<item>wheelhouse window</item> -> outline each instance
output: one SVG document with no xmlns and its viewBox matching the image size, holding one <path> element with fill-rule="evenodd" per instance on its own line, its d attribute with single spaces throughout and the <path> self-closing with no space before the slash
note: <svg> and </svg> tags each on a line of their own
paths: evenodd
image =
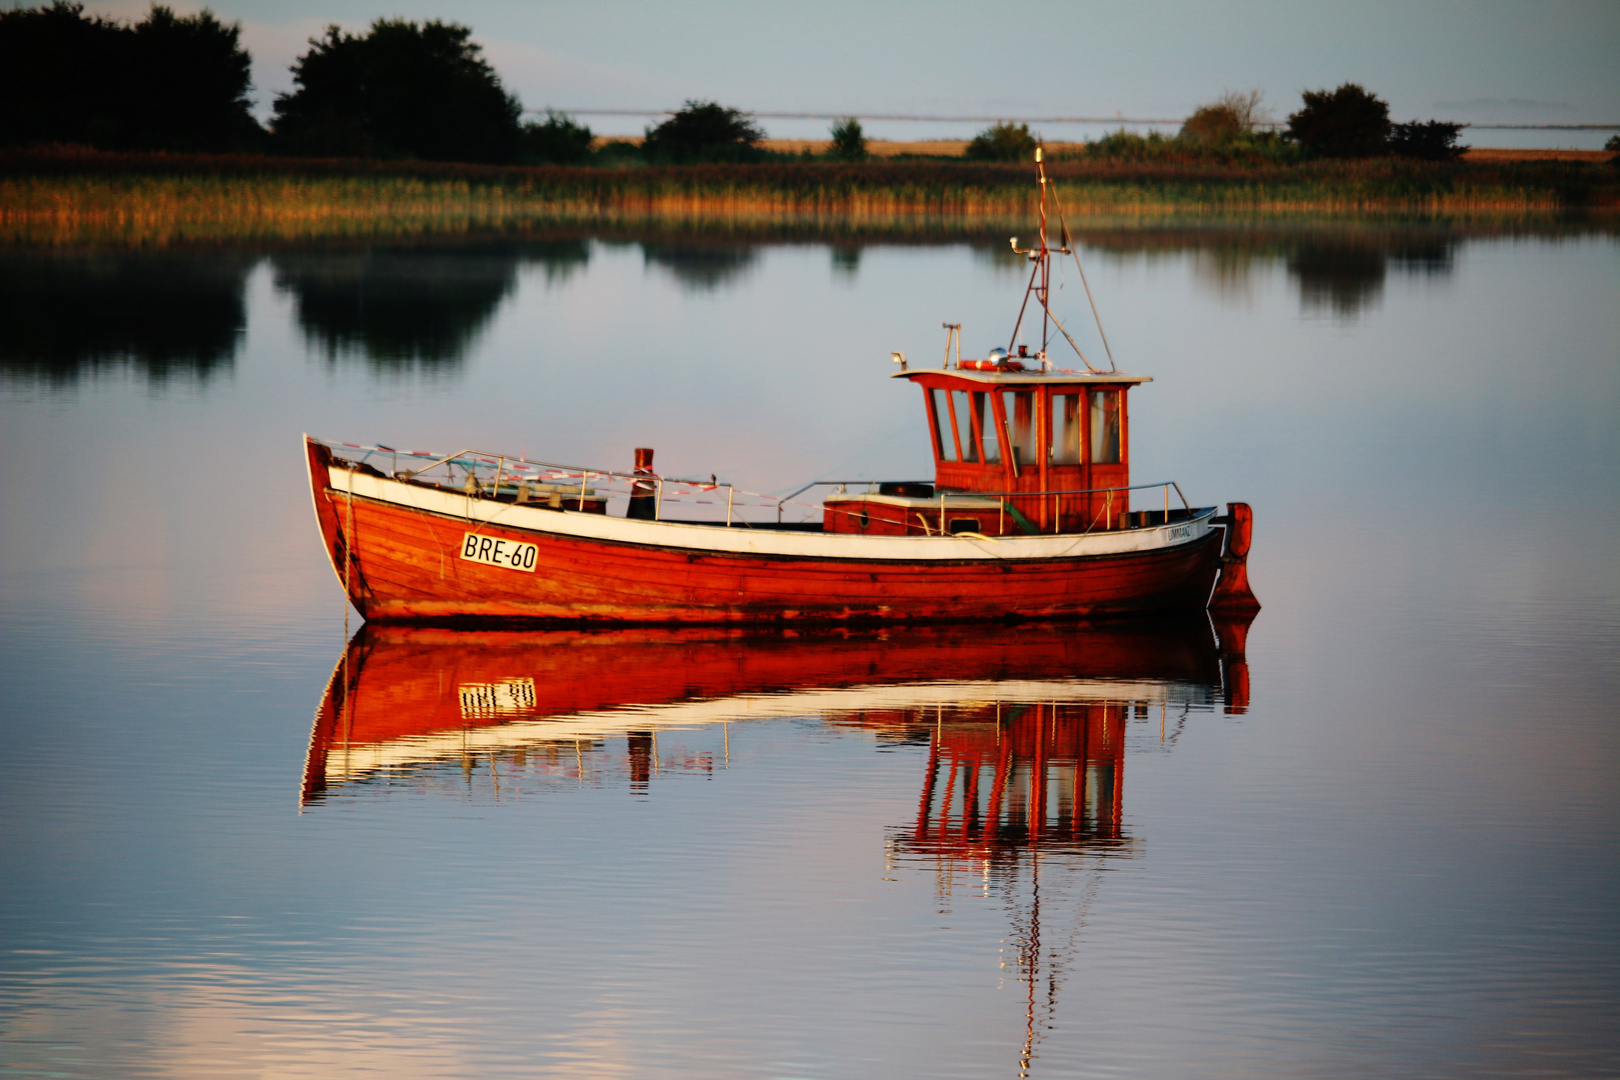
<svg viewBox="0 0 1620 1080">
<path fill-rule="evenodd" d="M 979 459 L 974 421 L 976 415 L 970 404 L 968 391 L 952 391 L 951 398 L 957 429 L 958 441 L 963 461 L 977 463 Z M 974 396 L 983 397 L 982 393 Z"/>
<path fill-rule="evenodd" d="M 1050 460 L 1053 465 L 1078 465 L 1081 460 L 1082 422 L 1080 394 L 1056 394 L 1051 397 L 1051 420 L 1049 431 L 1051 441 Z"/>
<path fill-rule="evenodd" d="M 1090 398 L 1090 461 L 1095 464 L 1110 464 L 1120 462 L 1121 437 L 1119 403 L 1119 390 L 1093 390 L 1089 392 Z"/>
<path fill-rule="evenodd" d="M 972 392 L 974 414 L 978 420 L 977 429 L 982 433 L 981 448 L 984 462 L 988 464 L 1000 463 L 1000 443 L 996 430 L 996 424 L 993 406 L 988 393 L 980 391 Z"/>
<path fill-rule="evenodd" d="M 933 413 L 934 427 L 937 436 L 936 451 L 936 458 L 941 461 L 953 462 L 957 460 L 957 452 L 948 391 L 942 388 L 933 388 L 928 395 L 930 407 Z"/>
<path fill-rule="evenodd" d="M 1038 464 L 1037 445 L 1037 424 L 1035 394 L 1029 391 L 1005 391 L 1003 397 L 1004 410 L 1007 419 L 1009 440 L 1016 464 L 1020 466 L 1033 466 Z"/>
</svg>

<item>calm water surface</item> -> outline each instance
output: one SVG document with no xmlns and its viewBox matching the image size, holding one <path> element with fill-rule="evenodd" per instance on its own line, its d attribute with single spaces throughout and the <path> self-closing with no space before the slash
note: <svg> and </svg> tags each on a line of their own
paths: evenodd
<svg viewBox="0 0 1620 1080">
<path fill-rule="evenodd" d="M 1003 342 L 1024 283 L 1000 236 L 969 243 L 800 243 L 662 235 L 236 252 L 0 255 L 0 1065 L 14 1076 L 1424 1077 L 1620 1076 L 1620 244 L 1611 230 L 1088 232 L 1088 269 L 1120 366 L 1157 379 L 1132 397 L 1135 479 L 1175 478 L 1197 503 L 1249 500 L 1258 523 L 1250 573 L 1264 606 L 1239 660 L 1234 631 L 1201 621 L 787 634 L 345 632 L 345 612 L 312 523 L 298 435 L 448 450 L 471 445 L 617 468 L 651 445 L 662 469 L 784 494 L 817 477 L 928 475 L 925 424 L 915 388 L 888 380 L 890 350 L 933 364 L 947 321 L 964 323 L 969 354 Z M 1057 308 L 1076 325 L 1087 312 L 1071 266 Z"/>
</svg>

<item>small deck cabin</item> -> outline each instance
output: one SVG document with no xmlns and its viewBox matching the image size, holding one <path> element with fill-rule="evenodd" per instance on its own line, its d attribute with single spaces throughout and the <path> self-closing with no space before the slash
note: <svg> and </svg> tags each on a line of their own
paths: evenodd
<svg viewBox="0 0 1620 1080">
<path fill-rule="evenodd" d="M 1085 533 L 1164 523 L 1165 511 L 1130 514 L 1128 391 L 1152 378 L 1114 372 L 1085 373 L 1030 370 L 1044 365 L 1023 351 L 1012 357 L 997 349 L 990 360 L 958 360 L 954 368 L 901 370 L 891 377 L 909 380 L 922 388 L 935 464 L 935 484 L 887 484 L 870 493 L 840 493 L 827 499 L 824 519 L 827 532 L 891 535 Z"/>
</svg>

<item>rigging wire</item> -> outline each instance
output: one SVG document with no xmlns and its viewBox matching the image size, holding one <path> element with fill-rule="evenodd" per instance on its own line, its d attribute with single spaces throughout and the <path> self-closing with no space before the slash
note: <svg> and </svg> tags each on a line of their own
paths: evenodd
<svg viewBox="0 0 1620 1080">
<path fill-rule="evenodd" d="M 1117 364 L 1113 358 L 1110 346 L 1082 265 L 1079 258 L 1077 245 L 1073 244 L 1068 230 L 1055 183 L 1047 184 L 1051 189 L 1060 224 L 1060 229 L 1063 245 L 1074 258 L 1102 341 L 1113 372 L 1118 372 Z"/>
</svg>

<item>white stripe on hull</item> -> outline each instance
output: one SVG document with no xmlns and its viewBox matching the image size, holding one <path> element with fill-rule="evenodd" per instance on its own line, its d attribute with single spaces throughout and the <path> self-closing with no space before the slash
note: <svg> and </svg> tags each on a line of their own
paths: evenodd
<svg viewBox="0 0 1620 1080">
<path fill-rule="evenodd" d="M 1059 559 L 1164 550 L 1198 542 L 1211 531 L 1215 508 L 1205 508 L 1188 520 L 1155 527 L 1085 534 L 1013 535 L 991 538 L 956 536 L 869 536 L 833 533 L 813 533 L 641 520 L 548 509 L 476 498 L 436 488 L 373 476 L 333 465 L 330 486 L 339 492 L 464 520 L 474 528 L 485 525 L 616 543 L 772 557 L 896 561 L 981 561 Z"/>
</svg>

